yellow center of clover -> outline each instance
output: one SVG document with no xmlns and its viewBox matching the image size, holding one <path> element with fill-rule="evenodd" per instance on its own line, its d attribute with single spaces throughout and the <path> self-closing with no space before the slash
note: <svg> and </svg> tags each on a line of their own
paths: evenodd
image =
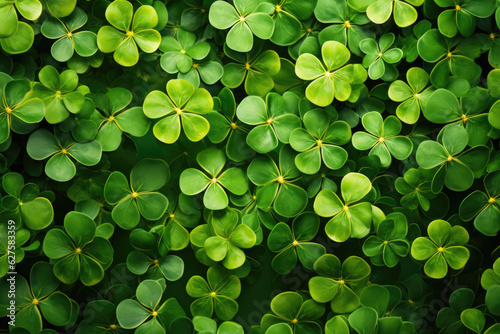
<svg viewBox="0 0 500 334">
<path fill-rule="evenodd" d="M 39 303 L 38 299 L 34 298 L 32 302 L 32 304 L 36 305 L 40 304 Z"/>
<path fill-rule="evenodd" d="M 5 110 L 7 114 L 11 114 L 12 113 L 12 109 L 8 107 L 5 109 Z"/>
<path fill-rule="evenodd" d="M 211 183 L 215 184 L 216 182 L 217 184 L 217 179 L 215 178 L 214 177 L 211 181 Z"/>
<path fill-rule="evenodd" d="M 272 117 L 271 119 L 270 117 L 267 121 L 268 124 L 271 124 L 273 121 Z"/>
<path fill-rule="evenodd" d="M 297 320 L 296 318 L 291 321 L 292 324 L 296 324 L 298 322 L 298 318 Z"/>
<path fill-rule="evenodd" d="M 450 154 L 447 159 L 447 161 L 452 161 L 453 159 L 453 158 Z"/>
<path fill-rule="evenodd" d="M 307 31 L 307 33 L 312 33 L 313 29 L 312 28 L 308 28 Z"/>
<path fill-rule="evenodd" d="M 346 283 L 345 282 L 344 280 L 340 280 L 339 283 L 340 284 L 342 285 Z"/>
<path fill-rule="evenodd" d="M 331 73 L 327 71 L 326 73 L 325 71 L 325 77 L 330 77 L 331 75 Z"/>
<path fill-rule="evenodd" d="M 60 98 L 61 98 L 62 93 L 60 93 L 62 92 L 58 90 L 57 92 L 56 90 L 56 96 Z"/>
<path fill-rule="evenodd" d="M 160 264 L 159 263 L 159 262 L 156 258 L 154 261 L 155 266 L 156 265 Z"/>
<path fill-rule="evenodd" d="M 68 152 L 66 148 L 63 148 L 61 151 L 62 154 L 67 154 Z"/>
<path fill-rule="evenodd" d="M 117 325 L 113 324 L 111 326 L 110 324 L 110 329 L 115 330 L 117 327 Z"/>
<path fill-rule="evenodd" d="M 77 248 L 75 251 L 75 253 L 80 254 L 82 252 L 81 248 Z"/>
<path fill-rule="evenodd" d="M 294 246 L 298 246 L 299 244 L 300 243 L 296 240 L 294 240 L 292 244 Z"/>
<path fill-rule="evenodd" d="M 282 10 L 280 5 L 276 5 L 276 12 L 280 12 Z"/>
<path fill-rule="evenodd" d="M 490 36 L 491 39 L 495 39 L 495 37 L 496 37 L 494 33 L 491 33 Z"/>
<path fill-rule="evenodd" d="M 152 316 L 155 317 L 159 314 L 158 313 L 157 311 L 153 311 Z"/>
<path fill-rule="evenodd" d="M 19 206 L 21 206 L 25 204 L 21 201 L 19 201 Z"/>
<path fill-rule="evenodd" d="M 253 200 L 256 200 L 257 198 L 254 194 L 252 197 Z"/>
<path fill-rule="evenodd" d="M 383 244 L 388 244 L 388 241 L 384 241 Z"/>
<path fill-rule="evenodd" d="M 346 205 L 344 205 L 343 208 L 344 211 L 348 211 L 349 209 L 350 208 Z"/>
<path fill-rule="evenodd" d="M 127 31 L 126 34 L 126 36 L 131 37 L 135 34 L 134 33 L 133 31 Z"/>
<path fill-rule="evenodd" d="M 455 6 L 457 7 L 455 7 L 457 11 L 458 11 L 462 8 L 458 5 Z"/>
<path fill-rule="evenodd" d="M 382 143 L 386 140 L 382 137 L 380 137 L 378 141 L 381 143 Z"/>
<path fill-rule="evenodd" d="M 68 32 L 67 35 L 68 37 L 72 37 L 73 36 L 72 32 Z"/>
<path fill-rule="evenodd" d="M 410 300 L 408 300 L 409 303 L 412 307 L 414 304 L 414 300 L 413 302 L 410 298 Z"/>
<path fill-rule="evenodd" d="M 463 122 L 466 122 L 468 119 L 469 118 L 465 115 L 462 115 L 461 117 Z"/>
<path fill-rule="evenodd" d="M 186 51 L 185 50 L 181 50 L 182 55 L 183 54 L 186 54 Z"/>
<path fill-rule="evenodd" d="M 231 127 L 232 129 L 236 129 L 237 127 L 236 123 L 231 123 Z"/>
<path fill-rule="evenodd" d="M 280 184 L 283 184 L 285 181 L 283 177 L 284 176 L 279 176 L 278 179 L 277 179 Z"/>
<path fill-rule="evenodd" d="M 176 108 L 174 109 L 177 114 L 178 115 L 182 115 L 182 110 L 178 108 Z"/>
<path fill-rule="evenodd" d="M 321 140 L 317 140 L 317 144 L 319 148 L 320 147 L 322 146 L 322 141 Z"/>
<path fill-rule="evenodd" d="M 173 219 L 174 217 L 175 219 L 175 215 L 174 214 L 170 214 L 169 217 Z"/>
<path fill-rule="evenodd" d="M 206 10 L 205 9 L 201 9 L 201 13 L 206 13 Z"/>
<path fill-rule="evenodd" d="M 447 55 L 448 58 L 451 58 L 452 57 L 452 53 L 450 51 Z"/>
<path fill-rule="evenodd" d="M 114 116 L 110 116 L 108 120 L 110 122 L 114 121 L 115 119 L 115 117 Z"/>
<path fill-rule="evenodd" d="M 488 203 L 490 203 L 491 204 L 495 202 L 495 198 L 489 198 Z"/>
<path fill-rule="evenodd" d="M 136 198 L 140 195 L 138 193 L 134 191 L 135 192 L 132 192 L 131 196 L 134 198 Z"/>
<path fill-rule="evenodd" d="M 211 297 L 215 297 L 216 296 L 216 292 L 211 292 L 210 295 Z"/>
<path fill-rule="evenodd" d="M 245 18 L 244 17 L 240 17 L 239 20 L 240 22 L 244 22 L 245 20 Z"/>
<path fill-rule="evenodd" d="M 250 69 L 250 64 L 248 63 L 245 64 L 245 69 L 248 70 Z"/>
<path fill-rule="evenodd" d="M 348 21 L 346 21 L 345 24 L 346 28 L 350 28 L 351 27 L 351 23 Z"/>
<path fill-rule="evenodd" d="M 443 252 L 444 251 L 444 247 L 440 247 L 436 250 L 438 250 L 438 252 Z"/>
<path fill-rule="evenodd" d="M 199 67 L 199 64 L 193 64 L 192 67 L 196 69 Z"/>
</svg>

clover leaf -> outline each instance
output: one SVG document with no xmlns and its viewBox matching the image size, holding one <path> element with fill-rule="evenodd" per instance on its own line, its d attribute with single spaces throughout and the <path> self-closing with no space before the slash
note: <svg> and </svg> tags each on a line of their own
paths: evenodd
<svg viewBox="0 0 500 334">
<path fill-rule="evenodd" d="M 211 25 L 220 30 L 230 29 L 226 37 L 226 42 L 229 48 L 239 52 L 247 52 L 251 50 L 254 44 L 254 35 L 261 39 L 267 40 L 273 35 L 274 29 L 274 21 L 269 15 L 269 7 L 265 6 L 254 0 L 236 0 L 233 6 L 224 1 L 215 1 L 211 6 L 209 12 L 209 20 Z"/>
<path fill-rule="evenodd" d="M 175 298 L 171 298 L 160 304 L 163 295 L 165 290 L 165 285 L 164 281 L 157 281 L 148 279 L 141 282 L 137 287 L 135 296 L 137 300 L 133 299 L 126 299 L 121 301 L 116 308 L 116 315 L 120 326 L 125 329 L 136 329 L 135 333 L 139 334 L 152 333 L 165 333 L 171 322 L 172 318 L 181 316 L 185 316 L 184 311 Z"/>
<path fill-rule="evenodd" d="M 180 193 L 177 200 L 174 195 L 166 197 L 169 199 L 169 205 L 162 220 L 162 225 L 156 225 L 153 229 L 154 232 L 160 235 L 160 239 L 158 242 L 158 250 L 161 255 L 166 255 L 169 250 L 181 250 L 189 245 L 189 233 L 186 228 L 193 228 L 197 226 L 201 217 L 201 213 L 197 202 L 193 201 L 193 198 Z"/>
<path fill-rule="evenodd" d="M 207 280 L 200 276 L 196 275 L 190 278 L 186 286 L 186 291 L 191 298 L 198 298 L 190 304 L 190 310 L 194 317 L 199 316 L 210 317 L 215 313 L 219 319 L 226 321 L 232 319 L 236 314 L 238 310 L 238 304 L 235 300 L 240 295 L 241 289 L 241 284 L 239 279 L 236 275 L 231 275 L 228 271 L 220 267 L 210 267 L 207 272 Z"/>
<path fill-rule="evenodd" d="M 210 318 L 202 316 L 195 316 L 192 321 L 194 329 L 197 333 L 210 334 L 243 334 L 244 332 L 243 327 L 237 323 L 232 321 L 223 321 L 220 325 L 218 329 L 216 321 Z M 183 331 L 178 333 L 184 333 Z"/>
<path fill-rule="evenodd" d="M 211 51 L 208 56 L 201 60 L 194 60 L 190 68 L 186 73 L 178 72 L 177 77 L 179 79 L 183 79 L 192 83 L 196 87 L 200 87 L 200 78 L 203 83 L 208 85 L 212 85 L 219 81 L 223 77 L 224 69 L 222 63 L 217 57 L 215 52 Z"/>
<path fill-rule="evenodd" d="M 347 65 L 343 67 L 350 59 L 350 53 L 346 46 L 339 42 L 335 41 L 328 41 L 321 46 L 322 61 L 312 54 L 308 53 L 301 54 L 297 60 L 295 71 L 297 76 L 302 80 L 313 81 L 306 87 L 306 97 L 313 103 L 319 106 L 324 107 L 332 103 L 335 98 L 340 101 L 344 101 L 348 99 L 351 94 L 351 85 L 355 79 L 354 68 L 352 64 Z"/>
<path fill-rule="evenodd" d="M 257 96 L 249 96 L 242 100 L 238 106 L 236 112 L 237 116 L 243 123 L 255 126 L 248 134 L 246 138 L 247 144 L 253 149 L 259 153 L 267 153 L 277 148 L 280 142 L 288 144 L 291 132 L 295 129 L 300 127 L 301 123 L 299 118 L 295 115 L 286 112 L 286 103 L 283 97 L 276 93 L 270 93 L 266 95 L 265 100 Z"/>
<path fill-rule="evenodd" d="M 334 255 L 330 254 L 325 254 L 318 259 L 314 265 L 314 271 L 321 276 L 313 276 L 309 281 L 309 290 L 312 298 L 319 303 L 323 303 L 330 302 L 332 311 L 336 313 L 348 313 L 354 311 L 360 304 L 359 294 L 368 281 L 371 270 L 369 265 L 362 259 L 356 256 L 350 256 L 341 264 L 340 260 Z"/>
<path fill-rule="evenodd" d="M 121 65 L 127 67 L 135 65 L 139 60 L 139 54 L 138 47 L 143 51 L 147 53 L 152 53 L 157 50 L 161 42 L 161 36 L 159 32 L 154 29 L 158 23 L 158 14 L 152 6 L 146 5 L 140 6 L 134 13 L 133 4 L 125 0 L 118 0 L 111 3 L 106 9 L 105 15 L 107 20 L 112 26 L 102 26 L 99 30 L 97 36 L 97 43 L 99 50 L 105 53 L 109 53 L 113 52 L 113 57 L 116 62 Z"/>
<path fill-rule="evenodd" d="M 266 50 L 261 52 L 263 45 L 260 43 L 255 45 L 253 49 L 247 53 L 238 53 L 224 46 L 224 53 L 231 59 L 236 62 L 227 63 L 224 67 L 224 73 L 221 79 L 222 84 L 227 87 L 233 89 L 239 87 L 244 81 L 244 87 L 247 94 L 252 95 L 263 96 L 273 89 L 275 84 L 272 77 L 278 74 L 281 68 L 281 64 L 279 56 L 277 52 L 273 50 Z"/>
<path fill-rule="evenodd" d="M 321 190 L 314 200 L 314 210 L 320 217 L 332 217 L 326 225 L 325 230 L 329 238 L 337 242 L 345 242 L 349 237 L 358 238 L 362 238 L 368 234 L 370 230 L 372 217 L 372 211 L 370 203 L 366 202 L 357 203 L 364 198 L 370 191 L 372 187 L 370 180 L 364 175 L 357 173 L 349 173 L 342 179 L 341 186 L 341 190 L 343 201 L 332 191 L 328 189 Z"/>
<path fill-rule="evenodd" d="M 412 257 L 419 261 L 426 261 L 424 267 L 424 271 L 429 277 L 437 279 L 445 277 L 448 272 L 448 266 L 455 270 L 462 269 L 468 261 L 470 254 L 469 250 L 465 246 L 469 240 L 469 235 L 466 229 L 461 226 L 453 226 L 445 220 L 435 220 L 429 224 L 427 229 L 428 237 L 420 237 L 414 240 L 411 247 L 411 253 Z"/>
<path fill-rule="evenodd" d="M 206 173 L 194 168 L 185 169 L 181 174 L 179 184 L 182 192 L 187 195 L 192 196 L 204 191 L 203 203 L 208 209 L 215 210 L 220 210 L 225 208 L 230 204 L 224 188 L 237 195 L 243 195 L 248 189 L 247 181 L 245 175 L 241 169 L 233 167 L 222 171 L 226 163 L 226 157 L 223 151 L 212 147 L 198 153 L 196 159 L 198 163 Z"/>
<path fill-rule="evenodd" d="M 305 268 L 312 269 L 315 261 L 322 255 L 326 253 L 324 246 L 310 241 L 315 238 L 319 228 L 319 220 L 318 216 L 311 212 L 305 212 L 295 218 L 292 224 L 292 230 L 286 223 L 279 223 L 275 225 L 268 237 L 268 246 L 271 251 L 277 253 L 272 262 L 272 266 L 278 273 L 283 274 L 291 272 L 297 263 L 297 257 Z"/>
<path fill-rule="evenodd" d="M 227 139 L 225 152 L 230 159 L 236 162 L 240 162 L 248 159 L 253 155 L 253 151 L 247 144 L 245 139 L 246 135 L 249 131 L 243 123 L 236 118 L 236 101 L 233 93 L 229 88 L 225 87 L 220 92 L 218 97 L 214 97 L 214 104 L 219 104 L 219 106 L 214 108 L 215 110 L 206 115 L 207 118 L 210 124 L 210 130 L 207 136 L 212 143 L 220 143 Z"/>
<path fill-rule="evenodd" d="M 15 232 L 16 237 L 14 246 L 11 241 L 9 245 L 9 240 L 13 239 L 8 237 L 13 235 L 12 228 L 9 229 L 10 226 L 16 226 L 14 225 L 9 225 L 5 224 L 0 226 L 0 278 L 5 276 L 9 272 L 11 271 L 11 266 L 15 264 L 17 265 L 23 261 L 27 252 L 37 250 L 40 244 L 39 240 L 34 241 L 28 245 L 25 245 L 32 237 L 29 230 L 22 228 L 18 228 Z M 12 246 L 16 247 L 15 252 L 15 261 L 12 260 Z"/>
<path fill-rule="evenodd" d="M 15 299 L 16 315 L 15 328 L 24 328 L 29 333 L 33 334 L 42 332 L 43 320 L 54 326 L 63 326 L 69 323 L 73 314 L 71 313 L 79 310 L 72 310 L 73 307 L 72 302 L 68 296 L 60 291 L 56 291 L 60 284 L 53 272 L 53 265 L 46 262 L 38 261 L 31 268 L 29 282 L 21 275 L 16 275 L 16 290 Z M 10 304 L 6 294 L 0 300 L 1 308 L 7 308 Z M 10 283 L 3 278 L 0 282 L 3 291 L 9 291 Z"/>
<path fill-rule="evenodd" d="M 462 126 L 466 129 L 469 136 L 469 140 L 468 145 L 472 147 L 480 145 L 485 145 L 489 139 L 488 134 L 491 130 L 491 126 L 488 122 L 488 115 L 481 112 L 487 109 L 490 97 L 486 89 L 476 87 L 468 91 L 467 95 L 459 100 L 456 97 L 453 93 L 445 89 L 439 89 L 432 93 L 427 102 L 428 107 L 424 109 L 423 114 L 429 121 L 439 124 L 445 124 L 447 123 Z"/>
<path fill-rule="evenodd" d="M 36 184 L 32 183 L 25 184 L 22 174 L 11 172 L 4 174 L 2 181 L 2 187 L 8 195 L 3 197 L 1 202 L 3 210 L 0 214 L 0 216 L 12 218 L 18 224 L 25 224 L 29 229 L 36 230 L 40 230 L 49 226 L 52 222 L 54 216 L 54 212 L 51 201 L 48 198 L 41 196 L 39 188 Z"/>
<path fill-rule="evenodd" d="M 485 175 L 483 182 L 486 193 L 479 190 L 474 191 L 465 198 L 460 205 L 459 212 L 461 218 L 465 221 L 469 221 L 474 219 L 474 225 L 478 231 L 488 236 L 495 236 L 500 230 L 500 171 L 495 171 Z"/>
<path fill-rule="evenodd" d="M 42 34 L 49 39 L 58 39 L 51 47 L 51 54 L 57 61 L 64 62 L 69 60 L 73 55 L 75 51 L 80 57 L 89 57 L 95 54 L 98 50 L 97 43 L 97 35 L 91 31 L 75 31 L 86 25 L 88 17 L 82 9 L 76 7 L 74 11 L 68 16 L 61 20 L 56 18 L 50 18 L 43 22 L 41 29 Z"/>
<path fill-rule="evenodd" d="M 413 143 L 408 137 L 402 136 L 398 136 L 402 128 L 401 122 L 394 116 L 389 116 L 384 120 L 380 113 L 376 112 L 369 112 L 363 116 L 362 121 L 363 126 L 368 132 L 359 131 L 354 134 L 352 140 L 353 146 L 359 150 L 366 150 L 370 149 L 369 155 L 375 155 L 379 157 L 382 167 L 389 167 L 392 161 L 391 155 L 399 160 L 403 160 L 409 157 L 413 149 Z"/>
<path fill-rule="evenodd" d="M 9 139 L 11 130 L 16 133 L 23 134 L 31 132 L 37 124 L 43 120 L 45 113 L 45 107 L 42 101 L 31 94 L 31 87 L 28 81 L 23 79 L 14 79 L 6 74 L 0 72 L 0 96 L 2 101 L 0 104 L 0 143 L 4 143 Z"/>
<path fill-rule="evenodd" d="M 437 21 L 439 30 L 444 36 L 451 38 L 455 36 L 459 32 L 466 37 L 470 36 L 474 31 L 476 24 L 476 18 L 486 18 L 493 14 L 495 10 L 495 1 L 489 0 L 469 1 L 471 0 L 437 0 L 436 4 L 441 7 L 445 8 L 454 7 L 451 9 L 447 9 L 440 13 Z"/>
<path fill-rule="evenodd" d="M 396 108 L 396 114 L 399 119 L 405 123 L 410 124 L 415 124 L 418 120 L 420 115 L 420 111 L 424 109 L 426 104 L 434 90 L 432 87 L 425 88 L 429 82 L 429 74 L 423 69 L 417 67 L 413 67 L 407 71 L 406 76 L 408 84 L 401 80 L 397 80 L 391 83 L 388 93 L 390 99 L 396 102 L 403 102 Z"/>
<path fill-rule="evenodd" d="M 153 279 L 165 278 L 169 281 L 175 281 L 181 278 L 184 272 L 184 262 L 180 257 L 173 255 L 160 256 L 154 252 L 151 253 L 134 250 L 129 253 L 126 261 L 127 267 L 134 275 L 144 275 L 148 278 Z"/>
<path fill-rule="evenodd" d="M 306 174 L 316 174 L 320 169 L 323 162 L 329 168 L 335 170 L 339 169 L 344 165 L 347 160 L 348 156 L 347 152 L 340 145 L 346 144 L 351 139 L 351 128 L 345 121 L 336 121 L 331 124 L 329 115 L 321 109 L 314 109 L 307 112 L 302 118 L 306 129 L 298 128 L 292 131 L 290 135 L 290 144 L 293 149 L 300 152 L 295 159 L 295 164 L 300 171 Z"/>
<path fill-rule="evenodd" d="M 396 189 L 400 194 L 404 195 L 400 201 L 401 205 L 411 210 L 415 210 L 420 206 L 424 211 L 428 211 L 430 208 L 431 202 L 436 196 L 431 189 L 432 172 L 421 168 L 417 169 L 414 168 L 407 170 L 403 177 L 396 178 L 395 185 Z"/>
<path fill-rule="evenodd" d="M 112 212 L 112 217 L 116 224 L 125 229 L 132 229 L 137 226 L 140 220 L 141 216 L 148 220 L 156 220 L 162 217 L 168 205 L 168 199 L 162 194 L 157 191 L 168 182 L 170 175 L 170 170 L 168 164 L 162 160 L 156 159 L 144 159 L 135 165 L 130 174 L 130 185 L 125 175 L 120 172 L 116 171 L 110 174 L 106 182 L 104 189 L 104 197 L 108 203 L 114 206 Z"/>
<path fill-rule="evenodd" d="M 18 12 L 23 17 L 28 20 L 33 21 L 37 20 L 40 16 L 42 12 L 42 4 L 37 0 L 19 0 L 14 2 L 8 1 L 3 1 L 0 5 L 0 21 L 2 22 L 2 26 L 0 28 L 0 38 L 4 38 L 9 37 L 15 34 L 18 29 L 19 20 L 18 19 Z"/>
<path fill-rule="evenodd" d="M 279 168 L 272 158 L 267 155 L 258 156 L 254 158 L 248 167 L 247 174 L 251 182 L 258 186 L 256 193 L 257 207 L 266 211 L 272 207 L 279 215 L 286 217 L 294 217 L 302 212 L 306 207 L 308 200 L 307 192 L 295 183 L 300 174 L 293 161 L 294 155 L 291 149 L 285 145 L 280 151 Z"/>
<path fill-rule="evenodd" d="M 356 0 L 349 0 L 349 4 L 355 9 L 359 11 L 366 12 L 371 21 L 377 24 L 382 24 L 389 20 L 392 13 L 396 25 L 400 27 L 406 27 L 411 25 L 418 19 L 418 14 L 416 10 L 413 6 L 420 6 L 425 2 L 422 0 L 378 0 L 371 2 L 372 1 Z"/>
<path fill-rule="evenodd" d="M 310 333 L 322 333 L 322 330 L 320 326 L 316 321 L 325 313 L 325 306 L 311 299 L 304 300 L 300 294 L 295 292 L 283 292 L 273 298 L 270 306 L 273 313 L 264 315 L 261 321 L 261 328 L 267 333 L 269 328 L 273 325 L 281 323 L 288 324 L 291 328 L 293 333 L 301 334 Z M 276 333 L 281 333 L 280 331 L 276 331 Z"/>
<path fill-rule="evenodd" d="M 116 306 L 112 302 L 105 300 L 94 300 L 87 304 L 83 312 L 84 318 L 77 327 L 75 333 L 98 332 L 104 330 L 110 333 L 116 334 L 122 332 L 122 328 L 118 323 L 116 315 Z"/>
<path fill-rule="evenodd" d="M 469 138 L 467 131 L 462 127 L 454 125 L 443 128 L 441 138 L 441 142 L 437 142 L 429 140 L 421 143 L 418 148 L 416 154 L 416 159 L 421 168 L 428 169 L 437 168 L 432 179 L 431 188 L 434 193 L 439 193 L 444 185 L 448 188 L 455 191 L 464 191 L 471 187 L 475 177 L 475 173 L 480 172 L 486 164 L 489 158 L 488 149 L 484 146 L 477 146 L 463 152 L 467 145 Z"/>
<path fill-rule="evenodd" d="M 85 101 L 83 105 L 78 114 L 69 114 L 69 117 L 59 124 L 59 128 L 64 132 L 70 132 L 74 139 L 78 142 L 87 142 L 93 140 L 96 136 L 98 132 L 98 125 L 90 119 L 95 113 L 95 108 L 94 101 L 89 97 L 85 97 Z"/>
<path fill-rule="evenodd" d="M 372 263 L 380 266 L 385 264 L 388 267 L 393 267 L 397 265 L 400 259 L 405 257 L 408 253 L 411 246 L 405 238 L 408 230 L 408 224 L 406 218 L 402 213 L 395 212 L 388 215 L 385 220 L 379 223 L 376 229 L 376 236 L 371 236 L 364 241 L 363 246 L 363 252 L 371 258 Z"/>
<path fill-rule="evenodd" d="M 403 58 L 403 51 L 398 48 L 391 48 L 395 40 L 395 36 L 391 33 L 383 34 L 377 43 L 375 39 L 370 38 L 362 40 L 359 45 L 361 50 L 366 54 L 363 59 L 363 66 L 368 69 L 368 75 L 372 80 L 383 79 L 387 81 L 390 81 L 398 77 L 398 69 L 393 65 L 397 63 Z"/>
<path fill-rule="evenodd" d="M 65 182 L 70 180 L 76 175 L 76 168 L 73 159 L 85 166 L 93 166 L 99 163 L 101 159 L 102 151 L 100 144 L 94 140 L 83 143 L 75 143 L 68 133 L 57 133 L 54 135 L 44 129 L 39 129 L 31 134 L 28 140 L 27 147 L 27 151 L 30 157 L 35 160 L 44 160 L 49 158 L 45 166 L 45 173 L 52 179 L 59 182 Z"/>
<path fill-rule="evenodd" d="M 92 119 L 98 126 L 98 131 L 96 139 L 101 145 L 104 152 L 115 151 L 120 145 L 122 141 L 122 135 L 124 132 L 136 137 L 141 137 L 145 135 L 149 129 L 150 121 L 144 114 L 142 107 L 134 107 L 126 109 L 132 100 L 132 94 L 127 89 L 116 87 L 103 94 L 97 94 L 94 98 L 98 112 L 93 113 Z"/>
<path fill-rule="evenodd" d="M 40 82 L 35 85 L 33 89 L 36 96 L 44 101 L 45 105 L 45 119 L 51 124 L 59 123 L 68 118 L 70 112 L 74 114 L 78 113 L 85 103 L 85 98 L 77 89 L 79 79 L 75 71 L 71 70 L 66 70 L 59 74 L 57 70 L 52 65 L 46 65 L 39 71 L 39 78 Z"/>
<path fill-rule="evenodd" d="M 192 230 L 190 237 L 192 245 L 202 248 L 208 258 L 214 261 L 221 261 L 225 268 L 232 270 L 240 267 L 246 262 L 246 256 L 242 249 L 248 249 L 254 246 L 256 242 L 256 236 L 254 231 L 248 226 L 242 223 L 240 215 L 236 210 L 232 209 L 225 209 L 227 210 L 215 211 L 210 214 L 208 218 L 208 224 L 201 225 Z"/>
<path fill-rule="evenodd" d="M 321 43 L 333 40 L 348 46 L 350 51 L 356 55 L 361 56 L 362 54 L 359 45 L 360 41 L 366 38 L 373 38 L 374 34 L 366 29 L 365 25 L 370 22 L 366 15 L 355 10 L 349 6 L 347 0 L 333 2 L 326 0 L 319 0 L 315 10 L 315 15 L 318 20 L 323 23 L 333 23 L 326 27 L 319 33 L 318 37 Z"/>
<path fill-rule="evenodd" d="M 467 314 L 471 315 L 470 312 L 475 296 L 473 291 L 467 288 L 461 288 L 456 290 L 450 295 L 449 302 L 449 307 L 442 308 L 438 313 L 436 319 L 436 324 L 438 328 L 443 328 L 447 333 L 465 331 L 464 323 L 462 322 L 461 315 L 464 314 L 465 322 L 470 323 L 465 319 L 468 318 Z M 473 315 L 477 317 L 477 314 Z"/>
<path fill-rule="evenodd" d="M 301 20 L 302 21 L 308 20 L 312 15 L 315 9 L 318 0 L 308 0 L 297 3 L 292 0 L 269 0 L 268 2 L 275 6 L 274 14 L 272 15 L 274 23 L 274 30 L 270 40 L 277 45 L 284 46 L 292 45 L 300 39 L 304 33 Z"/>
<path fill-rule="evenodd" d="M 152 91 L 147 95 L 143 106 L 144 114 L 149 118 L 153 119 L 162 118 L 153 126 L 153 132 L 156 138 L 165 143 L 170 144 L 176 142 L 180 135 L 181 129 L 181 123 L 185 134 L 190 141 L 196 142 L 201 140 L 208 134 L 210 127 L 209 122 L 201 115 L 209 113 L 213 107 L 213 100 L 210 94 L 207 90 L 201 88 L 195 89 L 193 85 L 189 82 L 181 79 L 175 79 L 168 82 L 166 86 L 167 94 L 157 90 Z"/>
<path fill-rule="evenodd" d="M 70 284 L 75 283 L 79 278 L 84 285 L 91 286 L 98 283 L 103 279 L 105 270 L 110 266 L 113 259 L 113 249 L 109 241 L 99 236 L 95 236 L 96 228 L 95 222 L 85 214 L 74 211 L 67 213 L 64 219 L 64 231 L 60 229 L 51 229 L 46 235 L 43 242 L 43 250 L 46 256 L 55 261 L 53 271 L 55 276 L 62 282 L 66 284 Z"/>
<path fill-rule="evenodd" d="M 440 34 L 439 29 L 431 29 L 421 36 L 417 45 L 418 52 L 421 58 L 427 62 L 433 63 L 437 63 L 432 70 L 430 74 L 431 83 L 437 88 L 446 88 L 449 82 L 450 73 L 453 75 L 466 80 L 473 84 L 479 77 L 482 71 L 481 67 L 470 58 L 470 54 L 467 46 L 459 44 L 457 39 L 448 39 Z"/>
<path fill-rule="evenodd" d="M 164 36 L 159 47 L 163 53 L 160 60 L 160 65 L 167 73 L 174 74 L 178 72 L 185 73 L 191 69 L 193 65 L 193 59 L 198 60 L 202 60 L 209 54 L 211 47 L 207 42 L 196 42 L 196 35 L 181 28 L 177 32 L 177 40 L 171 36 Z"/>
</svg>

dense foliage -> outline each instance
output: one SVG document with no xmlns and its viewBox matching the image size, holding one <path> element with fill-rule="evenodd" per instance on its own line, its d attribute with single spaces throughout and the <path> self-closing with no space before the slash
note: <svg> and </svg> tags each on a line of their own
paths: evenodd
<svg viewBox="0 0 500 334">
<path fill-rule="evenodd" d="M 6 331 L 19 334 L 53 333 L 222 334 L 413 334 L 500 334 L 500 0 L 0 0 L 0 316 Z"/>
</svg>

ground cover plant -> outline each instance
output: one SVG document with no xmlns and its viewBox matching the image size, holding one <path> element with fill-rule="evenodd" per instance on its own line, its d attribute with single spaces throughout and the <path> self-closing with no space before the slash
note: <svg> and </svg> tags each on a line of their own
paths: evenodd
<svg viewBox="0 0 500 334">
<path fill-rule="evenodd" d="M 0 0 L 0 331 L 13 333 L 144 334 L 500 334 L 500 0 Z"/>
</svg>

